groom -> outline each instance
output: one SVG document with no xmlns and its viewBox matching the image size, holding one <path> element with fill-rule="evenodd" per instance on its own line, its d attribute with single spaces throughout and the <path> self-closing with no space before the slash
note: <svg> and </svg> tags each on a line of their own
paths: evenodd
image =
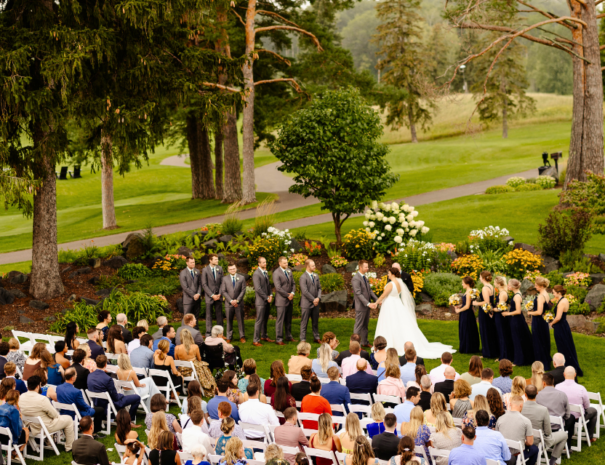
<svg viewBox="0 0 605 465">
<path fill-rule="evenodd" d="M 377 308 L 377 303 L 371 303 L 379 298 L 372 292 L 369 281 L 366 276 L 369 267 L 368 262 L 364 260 L 360 260 L 358 273 L 355 273 L 351 282 L 354 293 L 355 320 L 354 333 L 359 335 L 361 339 L 361 343 L 363 347 L 370 347 L 368 339 L 368 330 L 370 310 Z"/>
</svg>

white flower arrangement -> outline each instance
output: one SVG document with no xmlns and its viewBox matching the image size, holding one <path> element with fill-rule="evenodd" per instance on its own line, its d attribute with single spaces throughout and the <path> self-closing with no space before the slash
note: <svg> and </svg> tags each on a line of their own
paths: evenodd
<svg viewBox="0 0 605 465">
<path fill-rule="evenodd" d="M 483 229 L 470 231 L 470 235 L 479 239 L 485 239 L 489 237 L 498 238 L 502 239 L 505 237 L 509 236 L 509 231 L 505 228 L 501 228 L 498 226 L 495 227 L 491 225 Z"/>
</svg>

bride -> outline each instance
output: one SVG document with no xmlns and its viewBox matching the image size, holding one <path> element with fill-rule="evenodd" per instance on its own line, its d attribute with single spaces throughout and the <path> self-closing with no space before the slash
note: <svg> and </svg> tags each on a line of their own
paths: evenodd
<svg viewBox="0 0 605 465">
<path fill-rule="evenodd" d="M 378 300 L 376 304 L 382 304 L 377 324 L 375 337 L 382 336 L 387 339 L 387 347 L 396 349 L 399 355 L 405 353 L 404 344 L 408 341 L 413 343 L 418 356 L 427 359 L 435 359 L 440 358 L 443 352 L 455 352 L 450 346 L 439 343 L 429 343 L 417 324 L 415 312 L 415 303 L 407 287 L 400 278 L 400 273 L 395 267 L 388 271 L 388 278 L 390 282 L 386 285 L 383 293 Z"/>
</svg>

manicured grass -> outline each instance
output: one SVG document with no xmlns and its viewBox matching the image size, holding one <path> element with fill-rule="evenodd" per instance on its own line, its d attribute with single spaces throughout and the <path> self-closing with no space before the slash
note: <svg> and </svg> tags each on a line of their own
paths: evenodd
<svg viewBox="0 0 605 465">
<path fill-rule="evenodd" d="M 20 271 L 24 273 L 29 273 L 31 270 L 32 261 L 23 261 L 25 262 L 20 262 L 9 264 L 4 265 L 0 265 L 0 276 L 13 270 Z"/>
</svg>

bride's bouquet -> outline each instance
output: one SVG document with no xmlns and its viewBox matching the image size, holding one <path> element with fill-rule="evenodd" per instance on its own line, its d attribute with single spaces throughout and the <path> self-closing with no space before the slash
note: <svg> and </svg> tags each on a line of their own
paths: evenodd
<svg viewBox="0 0 605 465">
<path fill-rule="evenodd" d="M 508 311 L 509 307 L 506 303 L 499 303 L 497 306 L 497 311 L 501 312 Z"/>
<path fill-rule="evenodd" d="M 554 319 L 554 314 L 551 312 L 547 312 L 543 314 L 543 316 L 544 320 L 548 323 L 552 322 Z"/>
<path fill-rule="evenodd" d="M 479 290 L 475 289 L 472 289 L 470 295 L 471 295 L 471 299 L 476 300 L 480 297 L 481 294 L 480 294 Z"/>
<path fill-rule="evenodd" d="M 457 306 L 461 304 L 461 299 L 459 294 L 453 294 L 449 299 L 449 305 L 452 306 Z"/>
<path fill-rule="evenodd" d="M 481 306 L 483 307 L 481 307 L 485 313 L 489 313 L 493 312 L 493 307 L 488 303 L 485 304 Z"/>
</svg>

